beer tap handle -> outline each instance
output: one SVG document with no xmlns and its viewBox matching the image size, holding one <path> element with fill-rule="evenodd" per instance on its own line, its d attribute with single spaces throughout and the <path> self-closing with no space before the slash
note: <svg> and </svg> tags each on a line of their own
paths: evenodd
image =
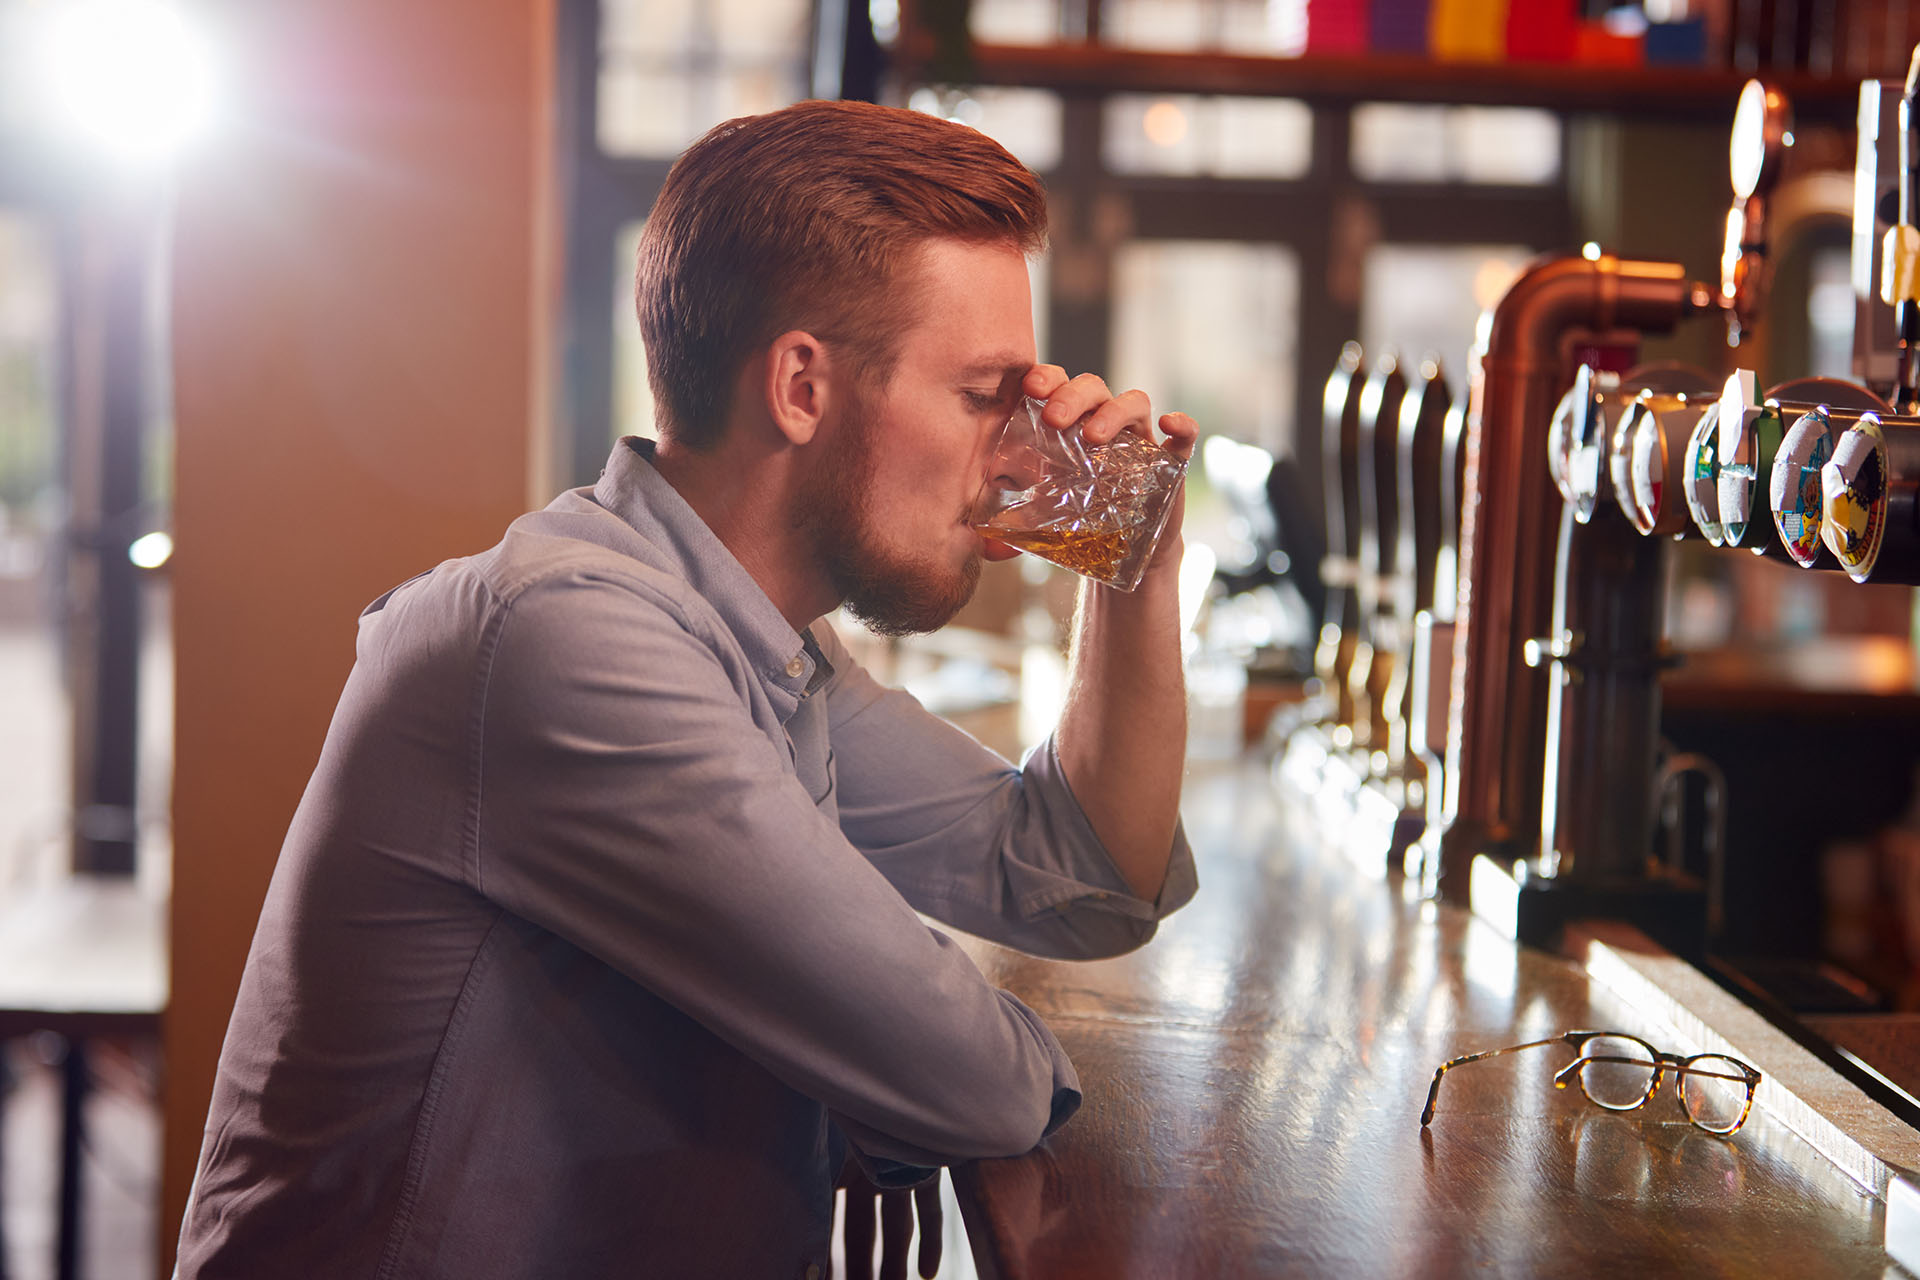
<svg viewBox="0 0 1920 1280">
<path fill-rule="evenodd" d="M 1767 199 L 1779 176 L 1785 153 L 1792 143 L 1792 114 L 1789 102 L 1780 89 L 1752 79 L 1744 87 L 1736 110 L 1729 150 L 1730 174 L 1734 199 L 1727 218 L 1721 263 L 1721 304 L 1726 310 L 1729 346 L 1738 346 L 1752 329 L 1764 304 L 1769 253 Z"/>
<path fill-rule="evenodd" d="M 1327 550 L 1320 573 L 1326 588 L 1326 613 L 1315 655 L 1315 673 L 1330 698 L 1329 717 L 1335 726 L 1350 731 L 1355 711 L 1347 683 L 1359 638 L 1358 603 L 1356 593 L 1359 514 L 1357 485 L 1359 400 L 1366 378 L 1361 374 L 1362 350 L 1357 342 L 1347 342 L 1323 393 L 1322 466 L 1325 487 Z"/>
<path fill-rule="evenodd" d="M 1920 430 L 1920 419 L 1865 413 L 1839 436 L 1829 460 L 1821 467 L 1822 511 L 1821 537 L 1850 577 L 1858 583 L 1920 584 Z"/>
</svg>

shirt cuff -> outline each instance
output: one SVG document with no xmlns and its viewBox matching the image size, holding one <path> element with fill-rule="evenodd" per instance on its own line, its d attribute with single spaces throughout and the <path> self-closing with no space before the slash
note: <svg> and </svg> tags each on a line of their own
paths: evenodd
<svg viewBox="0 0 1920 1280">
<path fill-rule="evenodd" d="M 1044 823 L 1052 837 L 1038 848 L 1079 852 L 1051 865 L 1019 859 L 1011 869 L 1020 909 L 1028 918 L 1069 907 L 1098 910 L 1148 923 L 1156 922 L 1190 901 L 1198 887 L 1192 851 L 1181 820 L 1176 822 L 1166 875 L 1156 899 L 1149 901 L 1136 896 L 1098 837 L 1068 783 L 1051 736 L 1030 752 L 1022 765 L 1031 796 L 1046 798 Z"/>
</svg>

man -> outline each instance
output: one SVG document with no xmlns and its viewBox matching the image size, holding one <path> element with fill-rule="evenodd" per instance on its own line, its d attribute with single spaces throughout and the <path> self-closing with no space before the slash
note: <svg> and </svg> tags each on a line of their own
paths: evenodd
<svg viewBox="0 0 1920 1280">
<path fill-rule="evenodd" d="M 994 433 L 1024 394 L 1047 399 L 1046 423 L 1098 441 L 1153 429 L 1146 397 L 1036 363 L 1025 264 L 1044 239 L 1044 198 L 1033 176 L 984 136 L 930 117 L 858 104 L 810 103 L 719 127 L 687 152 L 668 180 L 643 237 L 636 289 L 661 442 L 621 441 L 600 481 L 514 523 L 500 545 L 402 584 L 362 615 L 356 664 L 274 874 L 228 1033 L 179 1256 L 181 1277 L 447 1277 L 818 1276 L 826 1269 L 832 1186 L 849 1148 L 879 1186 L 909 1186 L 945 1162 L 1026 1152 L 1078 1105 L 1077 1079 L 1051 1033 L 914 912 L 1041 954 L 1100 957 L 1138 946 L 1195 887 L 1176 813 L 1185 729 L 1176 604 L 1177 528 L 1135 594 L 1087 589 L 1079 612 L 1068 703 L 1057 733 L 1017 770 L 859 669 L 821 617 L 843 604 L 884 632 L 938 628 L 966 601 L 991 547 L 967 526 Z M 1173 450 L 1191 452 L 1195 424 L 1175 414 L 1158 420 Z"/>
</svg>

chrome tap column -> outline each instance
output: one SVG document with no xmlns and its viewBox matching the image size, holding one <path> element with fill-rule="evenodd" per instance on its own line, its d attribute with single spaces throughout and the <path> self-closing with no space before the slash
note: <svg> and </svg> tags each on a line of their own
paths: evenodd
<svg viewBox="0 0 1920 1280">
<path fill-rule="evenodd" d="M 1441 892 L 1460 897 L 1473 856 L 1489 850 L 1520 858 L 1536 853 L 1540 824 L 1547 701 L 1546 674 L 1525 665 L 1526 641 L 1549 634 L 1560 496 L 1549 480 L 1545 443 L 1554 404 L 1573 374 L 1572 345 L 1578 339 L 1626 346 L 1644 334 L 1669 331 L 1683 316 L 1714 306 L 1711 290 L 1690 281 L 1681 265 L 1603 255 L 1546 257 L 1531 264 L 1495 306 L 1469 420 L 1461 551 L 1461 577 L 1447 743 L 1445 830 L 1441 838 Z"/>
</svg>

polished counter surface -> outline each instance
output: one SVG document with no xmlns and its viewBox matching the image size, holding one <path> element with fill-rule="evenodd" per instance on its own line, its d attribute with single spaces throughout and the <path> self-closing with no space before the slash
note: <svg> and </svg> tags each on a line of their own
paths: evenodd
<svg viewBox="0 0 1920 1280">
<path fill-rule="evenodd" d="M 987 976 L 1031 1004 L 1058 1034 L 1081 1074 L 1086 1099 L 1078 1115 L 1033 1154 L 955 1168 L 955 1188 L 982 1277 L 1150 1277 L 1504 1275 L 1876 1276 L 1886 1272 L 1881 1201 L 1762 1109 L 1727 1140 L 1691 1127 L 1666 1081 L 1643 1110 L 1615 1115 L 1550 1082 L 1573 1052 L 1558 1044 L 1450 1070 L 1430 1130 L 1418 1119 L 1435 1066 L 1449 1058 L 1583 1028 L 1630 1030 L 1669 1052 L 1698 1052 L 1657 1014 L 1633 1009 L 1570 960 L 1515 944 L 1461 910 L 1407 899 L 1398 885 L 1366 874 L 1276 796 L 1263 771 L 1226 770 L 1188 780 L 1187 829 L 1200 859 L 1201 892 L 1145 949 L 1113 960 L 1080 964 L 1041 960 L 966 941 Z"/>
</svg>

